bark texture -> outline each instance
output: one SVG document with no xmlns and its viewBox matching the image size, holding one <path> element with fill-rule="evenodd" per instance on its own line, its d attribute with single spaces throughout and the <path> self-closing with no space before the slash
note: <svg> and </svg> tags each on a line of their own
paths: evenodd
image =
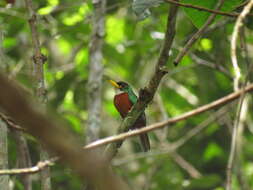
<svg viewBox="0 0 253 190">
<path fill-rule="evenodd" d="M 31 167 L 32 165 L 30 157 L 30 154 L 26 139 L 25 138 L 22 133 L 23 132 L 13 130 L 14 137 L 17 145 L 18 161 L 18 167 L 21 168 Z M 32 190 L 32 179 L 30 175 L 27 175 L 25 174 L 20 176 L 22 184 L 23 184 L 25 190 Z"/>
<path fill-rule="evenodd" d="M 101 125 L 101 110 L 102 106 L 101 101 L 102 83 L 103 69 L 103 57 L 102 53 L 103 39 L 105 33 L 104 28 L 105 18 L 104 18 L 106 2 L 105 0 L 93 0 L 94 11 L 93 22 L 93 34 L 90 42 L 89 53 L 89 76 L 87 89 L 88 91 L 88 123 L 86 132 L 87 140 L 85 141 L 89 142 L 93 141 L 99 138 L 99 132 Z"/>
<path fill-rule="evenodd" d="M 7 135 L 7 126 L 1 118 L 0 120 L 0 169 L 4 169 L 8 168 L 8 152 Z M 0 176 L 0 189 L 3 190 L 9 190 L 9 176 L 7 175 L 3 176 Z M 0 29 L 0 63 L 2 63 L 3 64 L 5 60 L 4 59 L 4 54 L 2 46 L 3 33 Z"/>
<path fill-rule="evenodd" d="M 4 169 L 8 168 L 8 156 L 7 133 L 7 127 L 5 123 L 0 119 L 0 169 Z M 9 176 L 7 175 L 3 175 L 1 176 L 0 177 L 0 189 L 3 190 L 9 190 Z"/>
<path fill-rule="evenodd" d="M 26 7 L 30 17 L 29 21 L 29 25 L 31 32 L 32 37 L 33 55 L 33 63 L 34 69 L 33 71 L 35 83 L 34 84 L 35 97 L 38 99 L 41 104 L 45 104 L 47 100 L 46 93 L 46 91 L 44 79 L 44 73 L 43 64 L 45 63 L 46 59 L 46 58 L 41 52 L 40 46 L 39 35 L 37 28 L 37 21 L 36 12 L 35 12 L 33 7 L 32 0 L 25 0 Z M 49 167 L 46 167 L 41 173 L 41 189 L 44 190 L 51 190 L 51 184 L 50 171 Z M 49 157 L 46 151 L 41 148 L 40 149 L 40 160 L 47 160 L 50 158 Z"/>
</svg>

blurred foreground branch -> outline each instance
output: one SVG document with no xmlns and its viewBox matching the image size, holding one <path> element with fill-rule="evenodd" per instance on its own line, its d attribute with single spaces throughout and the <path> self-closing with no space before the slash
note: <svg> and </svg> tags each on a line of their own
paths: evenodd
<svg viewBox="0 0 253 190">
<path fill-rule="evenodd" d="M 33 108 L 30 104 L 27 99 L 22 96 L 16 85 L 7 80 L 1 73 L 0 76 L 0 102 L 1 108 L 21 126 L 27 129 L 30 134 L 36 137 L 42 142 L 46 145 L 46 147 L 60 157 L 62 161 L 66 163 L 78 174 L 83 178 L 87 180 L 99 189 L 108 190 L 116 190 L 120 189 L 127 190 L 128 188 L 126 184 L 117 176 L 113 172 L 106 161 L 106 159 L 102 157 L 93 151 L 83 150 L 80 144 L 76 142 L 75 137 L 68 132 L 65 128 L 61 127 L 61 128 L 55 124 L 51 122 L 43 115 Z"/>
</svg>

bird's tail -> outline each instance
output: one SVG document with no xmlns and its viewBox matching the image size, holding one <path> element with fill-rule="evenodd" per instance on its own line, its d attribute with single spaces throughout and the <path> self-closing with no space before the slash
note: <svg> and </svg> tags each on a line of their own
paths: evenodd
<svg viewBox="0 0 253 190">
<path fill-rule="evenodd" d="M 150 150 L 150 145 L 149 138 L 147 133 L 143 133 L 145 134 L 141 134 L 140 137 L 141 144 L 144 152 L 146 152 Z"/>
</svg>

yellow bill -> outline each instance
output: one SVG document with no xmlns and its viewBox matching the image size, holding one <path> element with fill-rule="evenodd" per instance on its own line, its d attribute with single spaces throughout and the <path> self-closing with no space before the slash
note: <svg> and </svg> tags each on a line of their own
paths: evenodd
<svg viewBox="0 0 253 190">
<path fill-rule="evenodd" d="M 108 81 L 115 87 L 117 88 L 121 88 L 120 87 L 115 81 L 111 80 Z"/>
</svg>

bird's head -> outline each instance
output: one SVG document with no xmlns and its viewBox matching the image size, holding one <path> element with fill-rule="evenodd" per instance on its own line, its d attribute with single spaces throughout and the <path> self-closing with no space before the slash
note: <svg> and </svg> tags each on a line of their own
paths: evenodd
<svg viewBox="0 0 253 190">
<path fill-rule="evenodd" d="M 121 81 L 117 82 L 112 80 L 109 80 L 109 81 L 113 86 L 121 91 L 126 92 L 127 92 L 132 88 L 125 82 Z"/>
</svg>

